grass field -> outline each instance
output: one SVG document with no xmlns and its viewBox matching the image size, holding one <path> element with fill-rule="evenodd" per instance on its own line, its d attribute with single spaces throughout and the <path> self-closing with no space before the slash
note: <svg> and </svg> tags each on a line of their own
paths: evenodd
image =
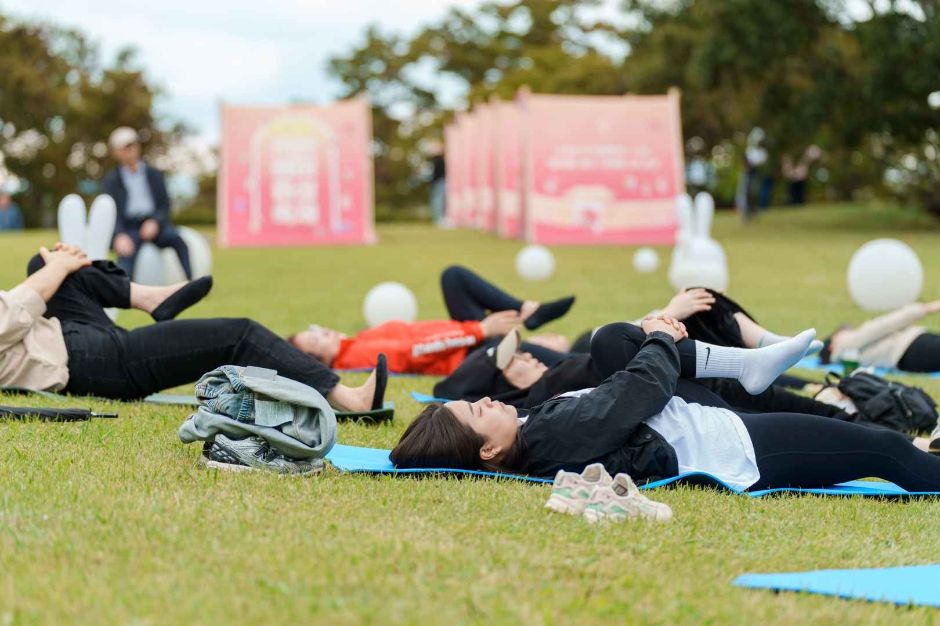
<svg viewBox="0 0 940 626">
<path fill-rule="evenodd" d="M 757 501 L 689 487 L 654 493 L 674 509 L 670 525 L 626 524 L 594 529 L 576 518 L 546 514 L 542 507 L 549 488 L 499 480 L 396 479 L 340 475 L 331 469 L 314 478 L 219 474 L 199 468 L 197 446 L 183 447 L 175 435 L 187 409 L 73 399 L 64 404 L 118 410 L 121 419 L 77 424 L 4 423 L 0 433 L 0 624 L 383 624 L 808 623 L 940 623 L 938 611 L 737 589 L 729 584 L 739 573 L 931 563 L 940 552 L 940 501 L 897 502 L 788 496 Z M 630 248 L 557 248 L 558 274 L 548 283 L 524 284 L 511 269 L 519 244 L 469 232 L 439 232 L 424 226 L 380 227 L 381 244 L 370 248 L 246 249 L 216 251 L 216 290 L 190 316 L 248 315 L 285 334 L 315 322 L 354 332 L 362 325 L 361 302 L 366 289 L 380 280 L 399 280 L 415 290 L 424 319 L 445 316 L 436 276 L 449 263 L 467 264 L 529 299 L 577 293 L 573 313 L 548 329 L 573 335 L 598 323 L 639 316 L 670 298 L 664 267 L 652 276 L 633 273 Z M 715 232 L 731 260 L 731 292 L 766 326 L 787 334 L 814 325 L 824 334 L 841 321 L 860 321 L 866 315 L 849 303 L 844 274 L 851 253 L 864 241 L 880 236 L 901 237 L 918 251 L 926 267 L 925 298 L 940 298 L 940 229 L 926 218 L 880 209 L 845 206 L 776 211 L 746 228 L 729 215 L 718 216 Z M 398 408 L 395 423 L 381 427 L 341 424 L 339 441 L 351 444 L 391 447 L 419 407 L 408 398 L 409 390 L 430 391 L 432 378 L 395 378 L 389 391 Z M 20 281 L 28 254 L 55 237 L 51 231 L 0 237 L 0 287 Z M 119 321 L 127 326 L 145 323 L 144 315 L 124 312 Z M 937 397 L 940 382 L 917 379 Z M 7 404 L 30 400 L 0 396 Z"/>
</svg>

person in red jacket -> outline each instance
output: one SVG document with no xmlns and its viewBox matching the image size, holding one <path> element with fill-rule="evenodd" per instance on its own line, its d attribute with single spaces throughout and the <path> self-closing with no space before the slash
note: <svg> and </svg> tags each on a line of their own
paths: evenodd
<svg viewBox="0 0 940 626">
<path fill-rule="evenodd" d="M 566 314 L 576 299 L 572 296 L 545 303 L 514 298 L 465 267 L 451 265 L 441 275 L 442 292 L 451 319 L 408 323 L 395 321 L 385 323 L 350 337 L 339 331 L 315 325 L 288 338 L 294 346 L 334 369 L 362 369 L 374 367 L 379 353 L 387 354 L 389 372 L 437 375 L 448 375 L 457 368 L 469 352 L 479 347 L 497 343 L 500 337 L 522 324 L 531 331 Z M 565 355 L 534 343 L 526 343 L 523 348 L 551 365 Z"/>
</svg>

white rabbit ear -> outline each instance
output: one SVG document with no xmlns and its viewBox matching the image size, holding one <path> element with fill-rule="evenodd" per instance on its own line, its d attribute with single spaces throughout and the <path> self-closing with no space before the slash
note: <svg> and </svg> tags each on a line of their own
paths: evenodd
<svg viewBox="0 0 940 626">
<path fill-rule="evenodd" d="M 712 197 L 709 193 L 703 191 L 696 194 L 695 201 L 695 224 L 694 228 L 696 236 L 701 237 L 709 237 L 714 214 L 714 201 Z"/>
<path fill-rule="evenodd" d="M 89 212 L 85 250 L 90 259 L 95 260 L 106 259 L 114 233 L 116 221 L 116 206 L 114 201 L 109 195 L 103 194 L 96 197 L 92 203 Z"/>
<path fill-rule="evenodd" d="M 693 200 L 689 194 L 685 193 L 676 197 L 676 206 L 678 221 L 678 228 L 681 233 L 691 233 L 694 228 L 693 218 L 694 212 Z"/>
<path fill-rule="evenodd" d="M 65 244 L 76 245 L 84 248 L 86 237 L 86 207 L 83 199 L 78 194 L 69 194 L 63 198 L 58 207 L 57 216 L 57 223 L 59 231 L 59 241 Z"/>
</svg>

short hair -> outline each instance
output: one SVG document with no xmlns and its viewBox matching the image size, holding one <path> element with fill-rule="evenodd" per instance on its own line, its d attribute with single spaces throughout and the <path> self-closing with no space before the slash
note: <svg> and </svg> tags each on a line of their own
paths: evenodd
<svg viewBox="0 0 940 626">
<path fill-rule="evenodd" d="M 470 427 L 462 423 L 450 409 L 441 404 L 431 404 L 425 408 L 407 428 L 390 454 L 390 459 L 397 467 L 408 468 L 443 468 L 476 470 L 483 469 L 483 463 L 480 457 L 480 449 L 485 445 L 485 438 Z"/>
</svg>

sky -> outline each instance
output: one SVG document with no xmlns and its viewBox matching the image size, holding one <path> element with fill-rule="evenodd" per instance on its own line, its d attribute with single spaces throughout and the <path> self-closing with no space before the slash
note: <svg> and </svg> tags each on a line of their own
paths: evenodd
<svg viewBox="0 0 940 626">
<path fill-rule="evenodd" d="M 42 21 L 79 30 L 99 45 L 104 59 L 112 60 L 119 49 L 131 45 L 139 50 L 138 61 L 151 81 L 161 86 L 167 95 L 158 103 L 158 112 L 185 121 L 205 143 L 216 143 L 219 133 L 218 108 L 220 101 L 236 104 L 272 104 L 299 100 L 328 103 L 339 95 L 339 84 L 328 75 L 325 67 L 330 56 L 345 53 L 360 41 L 369 23 L 379 23 L 385 30 L 409 33 L 441 16 L 452 6 L 472 7 L 480 4 L 480 0 L 225 0 L 126 0 L 120 3 L 109 0 L 0 0 L 0 9 L 14 17 Z"/>
</svg>

